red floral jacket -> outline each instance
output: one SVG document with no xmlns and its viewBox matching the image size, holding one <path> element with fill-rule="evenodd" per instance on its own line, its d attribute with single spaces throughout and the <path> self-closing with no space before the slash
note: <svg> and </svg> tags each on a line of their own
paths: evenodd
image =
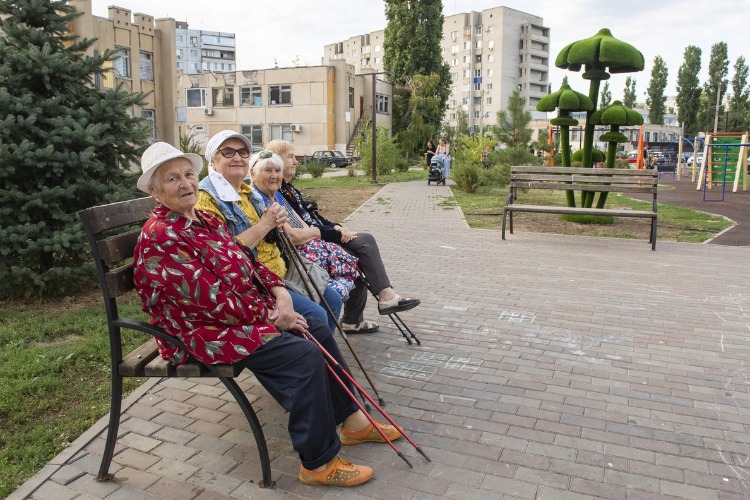
<svg viewBox="0 0 750 500">
<path fill-rule="evenodd" d="M 234 241 L 227 227 L 210 213 L 198 211 L 202 223 L 197 223 L 172 211 L 163 205 L 157 205 L 143 228 L 135 249 L 134 280 L 144 311 L 150 315 L 151 323 L 160 326 L 169 334 L 181 340 L 196 359 L 208 364 L 237 362 L 280 334 L 276 327 L 268 323 L 267 315 L 275 305 L 274 297 L 270 293 L 271 287 L 284 286 L 284 282 L 259 262 L 255 262 L 247 252 Z M 157 340 L 163 358 L 177 365 L 187 361 L 186 352 Z"/>
</svg>

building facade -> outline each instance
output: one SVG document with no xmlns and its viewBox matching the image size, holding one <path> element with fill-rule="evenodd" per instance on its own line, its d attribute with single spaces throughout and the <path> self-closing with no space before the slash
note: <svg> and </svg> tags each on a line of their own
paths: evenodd
<svg viewBox="0 0 750 500">
<path fill-rule="evenodd" d="M 450 66 L 452 85 L 445 118 L 452 127 L 457 127 L 459 108 L 466 113 L 470 127 L 477 132 L 496 123 L 496 112 L 507 107 L 508 99 L 514 90 L 519 90 L 526 100 L 528 109 L 535 118 L 543 118 L 547 115 L 536 111 L 536 103 L 549 92 L 549 55 L 550 29 L 544 26 L 543 18 L 505 7 L 497 7 L 477 12 L 464 13 L 445 17 L 441 45 L 442 58 Z M 324 46 L 324 61 L 344 60 L 353 65 L 356 73 L 368 70 L 383 72 L 383 55 L 384 29 Z"/>
<path fill-rule="evenodd" d="M 189 29 L 187 22 L 176 22 L 175 36 L 176 54 L 177 59 L 176 67 L 184 73 L 193 74 L 212 71 L 217 72 L 233 71 L 237 70 L 236 61 L 235 34 L 220 32 Z"/>
<path fill-rule="evenodd" d="M 294 143 L 296 155 L 309 155 L 318 150 L 352 151 L 350 146 L 366 119 L 372 116 L 374 95 L 376 124 L 391 129 L 391 84 L 377 79 L 373 95 L 373 74 L 355 74 L 353 67 L 341 59 L 327 65 L 195 74 L 178 73 L 178 119 L 184 135 L 191 135 L 203 147 L 212 135 L 224 129 L 236 130 L 247 136 L 257 146 L 275 139 L 283 139 Z"/>
<path fill-rule="evenodd" d="M 97 78 L 94 83 L 98 88 L 112 88 L 121 84 L 133 92 L 143 92 L 147 94 L 143 105 L 131 110 L 132 114 L 146 117 L 152 125 L 152 139 L 177 144 L 178 136 L 176 117 L 176 97 L 177 91 L 175 45 L 175 20 L 170 18 L 156 20 L 148 14 L 132 13 L 129 9 L 113 6 L 108 7 L 108 18 L 93 16 L 91 0 L 71 0 L 70 4 L 82 13 L 71 25 L 72 32 L 83 38 L 96 38 L 96 42 L 89 50 L 91 55 L 102 53 L 106 50 L 116 50 L 119 56 L 109 64 L 113 70 L 102 78 Z"/>
</svg>

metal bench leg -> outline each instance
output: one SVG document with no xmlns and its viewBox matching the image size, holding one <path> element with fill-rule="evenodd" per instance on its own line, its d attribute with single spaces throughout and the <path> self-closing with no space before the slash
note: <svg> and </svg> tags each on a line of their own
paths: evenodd
<svg viewBox="0 0 750 500">
<path fill-rule="evenodd" d="M 234 379 L 223 377 L 218 377 L 234 397 L 244 414 L 249 424 L 255 438 L 258 449 L 262 472 L 262 482 L 258 485 L 262 488 L 272 488 L 275 484 L 272 480 L 269 455 L 267 446 L 263 431 L 260 423 L 255 412 L 246 397 L 244 393 Z"/>
<path fill-rule="evenodd" d="M 507 211 L 504 207 L 503 212 L 502 222 L 501 233 L 501 240 L 505 240 L 506 219 L 507 213 Z"/>
<path fill-rule="evenodd" d="M 652 251 L 655 251 L 656 242 L 657 234 L 657 220 L 656 218 L 652 218 L 651 231 L 651 235 Z"/>
<path fill-rule="evenodd" d="M 108 428 L 105 446 L 99 471 L 96 477 L 96 481 L 106 481 L 114 479 L 114 475 L 108 472 L 114 454 L 114 450 L 117 440 L 122 402 L 122 377 L 113 372 L 112 379 L 112 384 L 110 411 Z"/>
</svg>

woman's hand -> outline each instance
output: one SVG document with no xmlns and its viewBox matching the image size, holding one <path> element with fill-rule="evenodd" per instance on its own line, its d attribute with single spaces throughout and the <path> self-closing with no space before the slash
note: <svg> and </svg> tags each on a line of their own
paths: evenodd
<svg viewBox="0 0 750 500">
<path fill-rule="evenodd" d="M 291 297 L 288 292 L 284 287 L 274 287 L 271 291 L 276 300 L 276 304 L 275 308 L 271 310 L 268 316 L 269 322 L 278 328 L 284 330 L 303 330 L 307 329 L 307 324 L 304 318 L 293 310 L 292 301 Z"/>
<path fill-rule="evenodd" d="M 349 230 L 340 225 L 336 225 L 335 228 L 341 235 L 341 239 L 342 243 L 348 243 L 357 236 L 357 233 Z"/>
<path fill-rule="evenodd" d="M 261 218 L 261 222 L 267 230 L 267 232 L 272 230 L 275 228 L 282 228 L 284 224 L 286 224 L 288 220 L 287 211 L 277 202 L 273 202 L 266 210 Z"/>
</svg>

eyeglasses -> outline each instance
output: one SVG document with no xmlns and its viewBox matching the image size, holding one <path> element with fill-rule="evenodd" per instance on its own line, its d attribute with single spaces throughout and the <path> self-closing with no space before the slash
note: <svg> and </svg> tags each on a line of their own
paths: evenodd
<svg viewBox="0 0 750 500">
<path fill-rule="evenodd" d="M 274 154 L 272 151 L 266 150 L 262 150 L 257 153 L 258 157 L 255 160 L 251 166 L 251 170 L 261 159 L 267 159 L 271 158 Z"/>
<path fill-rule="evenodd" d="M 241 158 L 249 158 L 251 153 L 247 147 L 238 149 L 233 148 L 229 147 L 225 147 L 218 150 L 224 158 L 234 158 L 235 154 L 239 154 Z"/>
</svg>

